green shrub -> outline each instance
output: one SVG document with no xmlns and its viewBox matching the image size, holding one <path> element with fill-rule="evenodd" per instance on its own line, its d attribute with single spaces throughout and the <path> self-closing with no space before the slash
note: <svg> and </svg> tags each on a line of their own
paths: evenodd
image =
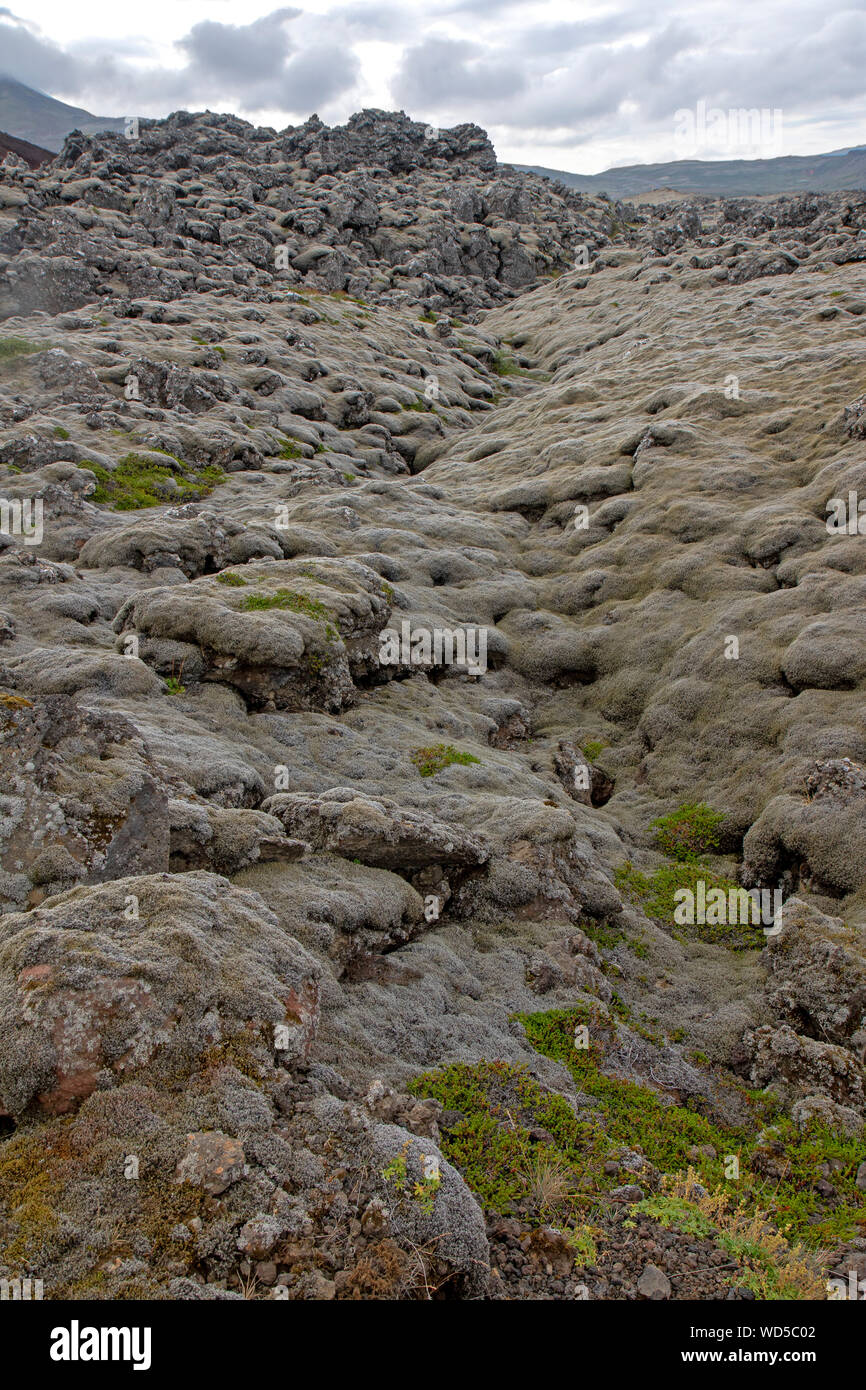
<svg viewBox="0 0 866 1390">
<path fill-rule="evenodd" d="M 545 1090 L 533 1079 L 525 1065 L 483 1060 L 474 1064 L 455 1063 L 414 1078 L 407 1087 L 412 1095 L 438 1099 L 447 1110 L 459 1113 L 459 1119 L 441 1135 L 440 1147 L 448 1160 L 456 1166 L 487 1212 L 500 1214 L 522 1204 L 539 1223 L 548 1215 L 549 1197 L 533 1195 L 534 1180 L 546 1158 L 550 1170 L 567 1180 L 558 1182 L 558 1197 L 566 1217 L 574 1214 L 587 1148 L 593 1144 L 594 1126 L 578 1119 L 564 1098 Z M 532 1130 L 544 1129 L 552 1142 L 533 1139 Z"/>
<path fill-rule="evenodd" d="M 732 949 L 762 949 L 766 942 L 761 925 L 748 922 L 712 923 L 675 925 L 674 913 L 677 906 L 676 895 L 679 890 L 687 889 L 697 896 L 699 881 L 703 881 L 707 895 L 713 889 L 721 889 L 726 895 L 740 886 L 733 881 L 708 869 L 700 860 L 692 862 L 668 863 L 649 873 L 641 872 L 629 861 L 615 869 L 614 882 L 622 894 L 641 906 L 645 913 L 678 936 L 688 936 L 725 945 Z"/>
<path fill-rule="evenodd" d="M 422 777 L 430 777 L 441 771 L 446 767 L 453 764 L 478 764 L 481 760 L 467 752 L 459 751 L 451 745 L 439 744 L 415 750 L 411 755 L 411 760 L 418 769 Z"/>
<path fill-rule="evenodd" d="M 594 762 L 601 752 L 607 745 L 603 742 L 599 740 L 589 740 L 581 746 L 584 755 L 590 763 Z"/>
<path fill-rule="evenodd" d="M 651 822 L 649 827 L 654 830 L 657 846 L 664 853 L 681 862 L 693 861 L 700 855 L 717 851 L 719 844 L 719 829 L 726 818 L 724 813 L 714 811 L 704 803 L 685 803 L 676 810 Z"/>
<path fill-rule="evenodd" d="M 769 1183 L 764 1175 L 766 1097 L 729 1080 L 755 1118 L 738 1126 L 717 1122 L 689 1107 L 670 1103 L 668 1098 L 646 1087 L 606 1075 L 602 1070 L 606 1048 L 615 1044 L 618 1029 L 615 1020 L 598 1009 L 580 1006 L 571 1009 L 517 1016 L 531 1044 L 543 1055 L 566 1065 L 579 1089 L 593 1099 L 602 1114 L 601 1138 L 588 1174 L 601 1189 L 618 1183 L 603 1172 L 603 1163 L 611 1148 L 621 1144 L 640 1152 L 665 1174 L 677 1175 L 693 1165 L 707 1190 L 731 1193 L 744 1213 L 764 1212 L 786 1238 L 795 1237 L 816 1248 L 851 1238 L 866 1225 L 866 1195 L 856 1187 L 856 1176 L 863 1157 L 862 1138 L 841 1135 L 813 1121 L 803 1133 L 785 1116 L 775 1118 L 773 1166 L 781 1175 Z M 830 1165 L 836 1198 L 824 1199 L 814 1185 L 824 1163 Z M 575 1031 L 579 1024 L 589 1028 L 589 1048 L 575 1047 Z M 725 1172 L 725 1157 L 732 1155 L 739 1159 L 739 1177 L 731 1180 Z M 708 1147 L 696 1160 L 692 1150 Z"/>
</svg>

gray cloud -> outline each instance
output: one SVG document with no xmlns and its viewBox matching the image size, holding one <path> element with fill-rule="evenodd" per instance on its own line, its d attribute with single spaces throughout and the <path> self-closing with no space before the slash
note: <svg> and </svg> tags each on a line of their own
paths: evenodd
<svg viewBox="0 0 866 1390">
<path fill-rule="evenodd" d="M 290 8 L 282 8 L 245 26 L 207 20 L 197 23 L 177 46 L 188 55 L 192 72 L 188 75 L 198 82 L 208 78 L 214 78 L 227 85 L 227 90 L 244 90 L 250 82 L 270 82 L 281 74 L 286 61 L 294 47 L 284 27 L 287 21 L 297 17 L 302 11 Z"/>
<path fill-rule="evenodd" d="M 10 76 L 23 83 L 40 89 L 64 87 L 73 91 L 78 79 L 78 68 L 74 59 L 58 45 L 42 37 L 34 27 L 5 8 L 0 11 L 0 68 Z"/>
<path fill-rule="evenodd" d="M 359 59 L 351 49 L 343 45 L 318 44 L 309 46 L 295 56 L 287 66 L 283 78 L 284 88 L 281 100 L 274 103 L 277 107 L 309 115 L 319 106 L 327 104 L 355 85 L 360 71 Z"/>
<path fill-rule="evenodd" d="M 527 56 L 563 57 L 576 49 L 603 44 L 640 30 L 642 26 L 635 16 L 621 13 L 612 14 L 593 22 L 579 21 L 537 25 L 519 32 L 515 45 L 518 51 Z"/>
<path fill-rule="evenodd" d="M 418 107 L 436 109 L 460 99 L 469 99 L 476 103 L 486 100 L 498 102 L 524 90 L 527 84 L 527 77 L 516 62 L 502 59 L 492 53 L 487 56 L 479 44 L 436 37 L 430 37 L 405 51 L 401 66 L 393 82 L 392 91 L 398 101 Z"/>
<path fill-rule="evenodd" d="M 613 10 L 554 21 L 531 0 L 426 0 L 422 7 L 385 0 L 343 0 L 321 15 L 283 6 L 245 24 L 240 0 L 231 0 L 218 17 L 195 23 L 175 45 L 184 62 L 177 69 L 165 62 L 163 37 L 147 30 L 146 12 L 134 11 L 135 36 L 118 42 L 85 38 L 62 46 L 8 8 L 0 6 L 0 68 L 23 82 L 107 115 L 132 109 L 150 115 L 203 106 L 295 122 L 318 108 L 330 121 L 344 119 L 376 92 L 376 101 L 441 124 L 472 120 L 491 129 L 503 150 L 537 147 L 541 164 L 544 149 L 572 150 L 571 167 L 601 167 L 581 152 L 595 144 L 633 161 L 673 157 L 674 112 L 703 100 L 710 107 L 783 107 L 785 124 L 800 150 L 817 129 L 833 129 L 833 146 L 864 140 L 860 107 L 866 58 L 866 0 L 700 0 L 621 0 Z M 385 62 L 385 72 L 363 68 L 371 61 Z M 382 81 L 389 85 L 389 98 L 380 96 Z"/>
<path fill-rule="evenodd" d="M 167 114 L 171 109 L 201 105 L 244 112 L 273 109 L 304 118 L 316 107 L 324 107 L 356 86 L 360 71 L 359 59 L 347 42 L 313 42 L 302 46 L 288 33 L 288 26 L 303 14 L 298 8 L 283 7 L 247 25 L 208 20 L 195 24 L 176 45 L 188 61 L 177 70 L 158 62 L 154 48 L 139 39 L 124 43 L 83 40 L 64 49 L 7 9 L 0 9 L 0 70 L 30 86 L 89 103 L 98 115 L 136 109 L 148 114 Z"/>
</svg>

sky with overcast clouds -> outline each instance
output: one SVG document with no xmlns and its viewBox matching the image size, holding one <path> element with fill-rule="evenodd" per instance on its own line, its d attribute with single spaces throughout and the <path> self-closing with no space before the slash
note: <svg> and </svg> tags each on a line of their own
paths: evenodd
<svg viewBox="0 0 866 1390">
<path fill-rule="evenodd" d="M 74 0 L 15 0 L 0 9 L 0 71 L 98 115 L 162 116 L 177 108 L 232 111 L 250 120 L 279 128 L 300 122 L 314 111 L 331 125 L 368 106 L 402 110 L 437 127 L 473 120 L 487 129 L 501 159 L 590 173 L 615 165 L 683 158 L 739 158 L 761 153 L 810 154 L 866 142 L 866 0 L 665 0 L 598 3 L 580 0 L 312 0 L 280 7 L 271 0 Z M 733 122 L 719 123 L 712 110 L 765 109 L 773 123 L 772 149 L 736 146 Z M 683 110 L 696 111 L 702 101 L 710 111 L 695 149 L 682 146 Z"/>
</svg>

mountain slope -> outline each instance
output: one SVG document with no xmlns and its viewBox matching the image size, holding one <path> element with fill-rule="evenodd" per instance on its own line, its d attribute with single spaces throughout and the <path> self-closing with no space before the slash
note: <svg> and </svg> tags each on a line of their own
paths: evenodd
<svg viewBox="0 0 866 1390">
<path fill-rule="evenodd" d="M 61 148 L 65 136 L 76 128 L 87 134 L 95 134 L 101 131 L 122 131 L 124 122 L 121 118 L 96 117 L 82 108 L 78 108 L 59 101 L 4 74 L 0 79 L 0 129 L 34 145 L 56 152 Z"/>
<path fill-rule="evenodd" d="M 866 148 L 861 147 L 842 152 L 812 156 L 789 156 L 766 159 L 717 161 L 688 160 L 611 168 L 596 175 L 582 175 L 540 166 L 518 165 L 521 169 L 557 180 L 574 189 L 590 193 L 606 192 L 616 199 L 663 189 L 719 196 L 762 195 L 802 191 L 838 191 L 866 188 Z"/>
</svg>

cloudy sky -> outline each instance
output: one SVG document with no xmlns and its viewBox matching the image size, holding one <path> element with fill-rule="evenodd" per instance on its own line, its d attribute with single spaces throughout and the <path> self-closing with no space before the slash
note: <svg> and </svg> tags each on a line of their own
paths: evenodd
<svg viewBox="0 0 866 1390">
<path fill-rule="evenodd" d="M 0 71 L 98 115 L 160 116 L 178 108 L 232 111 L 258 123 L 283 127 L 316 112 L 331 124 L 366 106 L 398 109 L 438 127 L 472 120 L 488 129 L 501 159 L 591 173 L 613 165 L 681 158 L 736 158 L 778 153 L 809 154 L 866 142 L 866 0 L 654 0 L 650 3 L 591 3 L 587 0 L 312 0 L 279 8 L 270 0 L 74 0 L 24 0 L 0 11 Z M 763 134 L 728 115 L 742 109 L 765 111 Z"/>
</svg>

